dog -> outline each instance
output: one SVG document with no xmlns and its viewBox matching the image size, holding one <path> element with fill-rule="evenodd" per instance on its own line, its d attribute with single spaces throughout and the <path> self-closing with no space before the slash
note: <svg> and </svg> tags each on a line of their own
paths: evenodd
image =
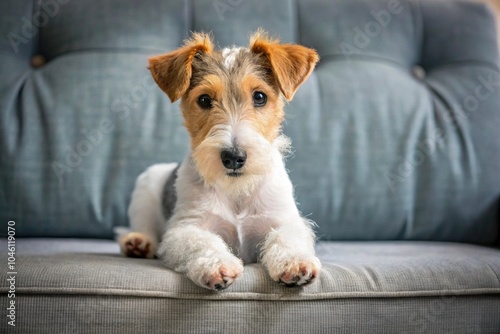
<svg viewBox="0 0 500 334">
<path fill-rule="evenodd" d="M 234 47 L 215 50 L 211 35 L 204 33 L 193 33 L 180 49 L 149 58 L 149 69 L 154 80 L 172 102 L 181 99 L 180 107 L 190 139 L 190 150 L 182 164 L 158 164 L 150 167 L 137 178 L 128 213 L 132 232 L 122 236 L 119 241 L 122 253 L 127 256 L 150 258 L 158 256 L 166 267 L 187 275 L 196 285 L 216 291 L 225 289 L 244 273 L 244 264 L 260 262 L 273 280 L 289 287 L 308 285 L 317 278 L 321 267 L 319 259 L 315 256 L 313 222 L 301 216 L 295 202 L 292 185 L 285 168 L 284 159 L 290 149 L 290 140 L 282 134 L 281 127 L 284 117 L 284 103 L 291 100 L 298 88 L 310 75 L 320 58 L 315 50 L 297 44 L 282 44 L 261 29 L 250 37 L 250 47 Z"/>
</svg>

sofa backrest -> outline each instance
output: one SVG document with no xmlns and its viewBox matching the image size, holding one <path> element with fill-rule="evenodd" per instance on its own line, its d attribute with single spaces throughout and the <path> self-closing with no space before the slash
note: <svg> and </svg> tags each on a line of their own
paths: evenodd
<svg viewBox="0 0 500 334">
<path fill-rule="evenodd" d="M 149 56 L 178 48 L 191 31 L 212 31 L 219 46 L 248 45 L 248 36 L 260 26 L 287 42 L 300 43 L 316 49 L 322 57 L 319 66 L 286 108 L 285 133 L 291 137 L 296 151 L 287 163 L 302 213 L 317 222 L 319 237 L 332 240 L 438 240 L 492 243 L 497 239 L 500 190 L 500 73 L 493 16 L 483 4 L 461 1 L 334 0 L 272 0 L 143 1 L 127 0 L 20 0 L 0 2 L 0 221 L 16 220 L 17 236 L 113 237 L 113 227 L 128 224 L 126 213 L 135 178 L 151 163 L 181 161 L 189 145 L 177 104 L 172 104 L 153 82 L 146 68 Z"/>
</svg>

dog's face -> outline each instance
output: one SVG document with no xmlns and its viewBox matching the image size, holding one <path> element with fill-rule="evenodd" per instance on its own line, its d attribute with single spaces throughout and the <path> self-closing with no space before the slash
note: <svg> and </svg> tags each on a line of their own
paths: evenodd
<svg viewBox="0 0 500 334">
<path fill-rule="evenodd" d="M 208 35 L 201 33 L 195 33 L 182 48 L 167 54 L 150 58 L 149 67 L 156 82 L 173 102 L 180 98 L 185 125 L 189 133 L 191 141 L 192 157 L 197 169 L 207 184 L 217 184 L 227 188 L 236 188 L 240 191 L 250 190 L 252 184 L 272 168 L 274 156 L 279 149 L 281 126 L 284 116 L 284 102 L 282 96 L 287 100 L 291 100 L 297 89 L 312 71 L 319 58 L 314 50 L 298 45 L 282 44 L 270 39 L 264 32 L 260 31 L 252 36 L 249 48 L 232 48 L 220 50 L 213 50 L 213 43 Z"/>
</svg>

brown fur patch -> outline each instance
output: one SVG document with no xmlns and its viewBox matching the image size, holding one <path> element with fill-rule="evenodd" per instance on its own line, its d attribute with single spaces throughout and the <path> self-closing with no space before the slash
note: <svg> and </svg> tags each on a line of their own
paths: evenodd
<svg viewBox="0 0 500 334">
<path fill-rule="evenodd" d="M 237 120 L 250 120 L 257 131 L 271 143 L 279 134 L 282 121 L 284 117 L 283 102 L 276 87 L 271 86 L 264 76 L 254 69 L 250 62 L 236 69 L 234 75 L 223 75 L 207 74 L 201 78 L 197 79 L 197 85 L 190 89 L 185 95 L 181 104 L 186 127 L 190 135 L 193 148 L 197 147 L 206 137 L 214 126 L 220 124 L 228 124 Z M 253 107 L 253 94 L 256 90 L 267 94 L 267 104 L 263 107 Z M 213 100 L 213 107 L 209 110 L 201 109 L 197 103 L 198 97 L 207 93 Z"/>
<path fill-rule="evenodd" d="M 244 102 L 246 112 L 242 117 L 250 120 L 259 133 L 270 142 L 273 142 L 279 134 L 281 129 L 281 124 L 284 117 L 283 103 L 278 94 L 277 91 L 261 78 L 255 75 L 250 74 L 245 76 L 241 79 L 242 91 L 248 92 L 247 98 Z M 267 102 L 265 106 L 261 107 L 253 107 L 253 93 L 257 91 L 264 92 L 267 96 Z"/>
<path fill-rule="evenodd" d="M 211 53 L 213 49 L 213 43 L 209 35 L 204 33 L 194 33 L 190 39 L 186 40 L 184 46 L 172 52 L 165 54 L 149 58 L 149 68 L 154 79 L 158 85 L 169 97 L 172 103 L 183 95 L 188 88 L 192 74 L 192 62 L 195 56 L 204 53 Z"/>
<path fill-rule="evenodd" d="M 250 43 L 250 48 L 253 53 L 265 55 L 274 74 L 282 92 L 287 100 L 291 100 L 299 86 L 303 83 L 313 70 L 316 64 L 319 60 L 319 57 L 315 50 L 300 45 L 290 44 L 279 44 L 279 40 L 272 39 L 263 31 L 259 29 L 252 37 Z"/>
<path fill-rule="evenodd" d="M 195 148 L 205 139 L 209 132 L 215 125 L 227 123 L 228 118 L 224 110 L 220 105 L 223 96 L 225 84 L 221 77 L 211 74 L 207 74 L 199 84 L 190 90 L 184 97 L 181 103 L 181 107 L 184 119 L 184 123 L 190 136 L 192 147 Z M 209 95 L 213 100 L 213 108 L 209 110 L 201 108 L 197 103 L 198 97 L 205 94 Z"/>
</svg>

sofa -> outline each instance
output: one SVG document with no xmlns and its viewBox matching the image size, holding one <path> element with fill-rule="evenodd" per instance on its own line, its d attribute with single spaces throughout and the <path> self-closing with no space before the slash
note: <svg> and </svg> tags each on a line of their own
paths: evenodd
<svg viewBox="0 0 500 334">
<path fill-rule="evenodd" d="M 107 0 L 20 0 L 0 2 L 0 240 L 2 311 L 0 333 L 494 333 L 500 333 L 500 66 L 494 16 L 484 3 L 459 0 L 276 0 L 270 1 L 244 0 Z M 191 31 L 211 31 L 219 47 L 248 44 L 248 36 L 260 26 L 287 43 L 299 43 L 317 50 L 322 61 L 286 107 L 285 133 L 292 139 L 294 152 L 286 161 L 301 213 L 316 222 L 317 253 L 324 267 L 315 283 L 303 288 L 287 288 L 272 281 L 259 263 L 245 266 L 244 275 L 225 291 L 216 293 L 196 286 L 184 276 L 165 268 L 158 259 L 123 258 L 114 239 L 116 230 L 128 227 L 127 208 L 136 177 L 150 164 L 182 160 L 190 144 L 176 103 L 172 104 L 154 83 L 147 69 L 147 57 L 178 48 Z"/>
</svg>

